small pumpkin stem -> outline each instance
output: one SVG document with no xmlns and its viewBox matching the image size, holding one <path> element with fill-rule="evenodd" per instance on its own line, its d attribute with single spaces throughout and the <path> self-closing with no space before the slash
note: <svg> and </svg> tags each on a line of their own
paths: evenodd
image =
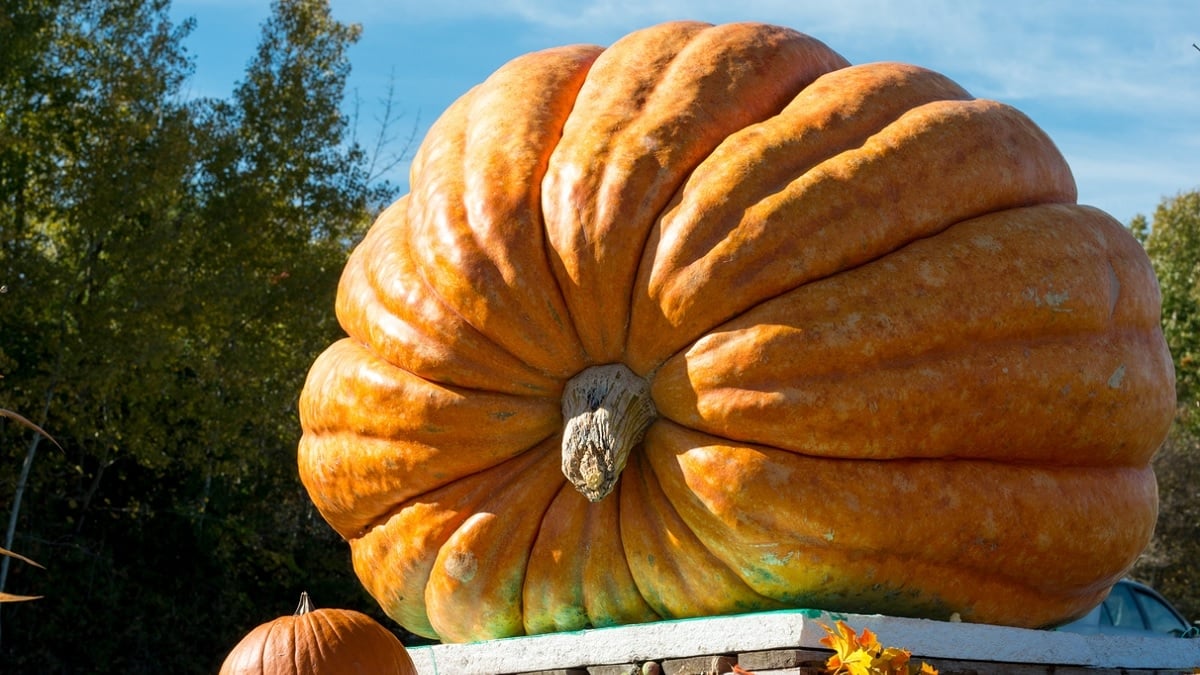
<svg viewBox="0 0 1200 675">
<path fill-rule="evenodd" d="M 306 591 L 302 591 L 300 598 L 299 604 L 295 612 L 295 616 L 299 616 L 314 611 L 315 608 L 311 602 L 309 597 Z"/>
<path fill-rule="evenodd" d="M 642 439 L 646 430 L 658 415 L 650 396 L 648 383 L 623 364 L 609 364 L 585 369 L 567 382 L 563 392 L 562 407 L 565 424 L 562 443 L 562 470 L 567 479 L 591 502 L 598 502 L 612 492 L 632 450 Z"/>
</svg>

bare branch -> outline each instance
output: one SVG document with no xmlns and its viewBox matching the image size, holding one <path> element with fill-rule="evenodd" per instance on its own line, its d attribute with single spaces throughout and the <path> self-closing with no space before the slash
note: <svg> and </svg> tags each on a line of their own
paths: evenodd
<svg viewBox="0 0 1200 675">
<path fill-rule="evenodd" d="M 48 440 L 61 449 L 62 447 L 51 435 L 39 426 L 23 416 L 10 410 L 0 408 L 0 417 L 7 417 L 13 419 L 22 425 L 36 432 Z"/>
<path fill-rule="evenodd" d="M 24 556 L 0 547 L 0 555 L 3 555 L 18 559 L 33 566 L 44 569 L 42 565 Z"/>
</svg>

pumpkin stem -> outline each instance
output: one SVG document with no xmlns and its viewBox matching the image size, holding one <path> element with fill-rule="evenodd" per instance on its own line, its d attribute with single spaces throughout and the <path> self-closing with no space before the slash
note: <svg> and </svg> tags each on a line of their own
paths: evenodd
<svg viewBox="0 0 1200 675">
<path fill-rule="evenodd" d="M 562 443 L 562 470 L 567 479 L 591 502 L 598 502 L 612 492 L 633 448 L 640 443 L 646 430 L 658 415 L 649 394 L 649 383 L 622 364 L 608 364 L 584 369 L 565 384 L 562 400 L 563 417 L 566 421 Z"/>
<path fill-rule="evenodd" d="M 295 616 L 299 616 L 314 611 L 315 608 L 312 603 L 306 591 L 302 591 L 300 598 L 299 604 L 295 612 Z"/>
</svg>

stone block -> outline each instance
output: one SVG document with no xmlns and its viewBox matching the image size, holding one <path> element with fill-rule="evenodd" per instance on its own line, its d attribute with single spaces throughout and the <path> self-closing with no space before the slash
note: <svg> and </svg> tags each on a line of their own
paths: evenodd
<svg viewBox="0 0 1200 675">
<path fill-rule="evenodd" d="M 742 653 L 738 655 L 738 664 L 741 668 L 752 671 L 759 670 L 775 670 L 787 668 L 796 668 L 804 666 L 822 666 L 829 657 L 831 652 L 818 650 L 796 649 L 777 649 Z"/>
<path fill-rule="evenodd" d="M 725 655 L 711 655 L 669 660 L 663 661 L 661 665 L 663 675 L 721 675 L 733 672 L 733 667 L 737 662 L 736 657 Z"/>
</svg>

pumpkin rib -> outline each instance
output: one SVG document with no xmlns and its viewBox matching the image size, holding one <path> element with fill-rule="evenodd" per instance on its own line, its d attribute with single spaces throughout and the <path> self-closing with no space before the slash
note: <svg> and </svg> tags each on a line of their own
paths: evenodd
<svg viewBox="0 0 1200 675">
<path fill-rule="evenodd" d="M 460 431 L 452 428 L 468 421 L 465 417 L 480 415 L 495 421 L 532 420 L 529 424 L 556 432 L 561 412 L 557 397 L 526 394 L 514 394 L 461 387 L 429 380 L 386 362 L 370 349 L 351 339 L 341 339 L 330 345 L 318 358 L 310 369 L 307 385 L 310 394 L 298 406 L 307 423 L 306 429 L 315 433 L 351 429 L 367 438 L 389 438 L 403 434 L 421 433 L 432 434 L 442 431 Z"/>
<path fill-rule="evenodd" d="M 349 257 L 339 284 L 335 310 L 340 323 L 347 334 L 374 351 L 391 364 L 430 380 L 461 387 L 518 394 L 554 394 L 559 381 L 524 364 L 471 326 L 438 297 L 412 265 L 406 232 L 408 197 L 403 197 L 381 215 Z"/>
<path fill-rule="evenodd" d="M 722 439 L 668 425 L 658 425 L 647 454 L 666 495 L 693 533 L 758 592 L 790 602 L 789 593 L 822 595 L 838 583 L 853 585 L 872 578 L 867 570 L 889 558 L 899 566 L 954 561 L 944 576 L 911 575 L 903 583 L 927 598 L 940 595 L 934 588 L 960 586 L 960 595 L 971 588 L 951 572 L 960 568 L 964 578 L 985 577 L 995 580 L 1009 577 L 1046 595 L 1093 597 L 1117 579 L 1136 556 L 1131 541 L 1145 545 L 1153 530 L 1154 510 L 1142 497 L 1155 492 L 1152 472 L 1147 467 L 1088 469 L 1097 479 L 1081 476 L 1077 469 L 1056 469 L 983 461 L 900 460 L 878 461 L 806 458 L 765 446 L 735 445 Z M 1007 615 L 964 613 L 965 619 L 1036 627 L 1070 618 L 1064 615 L 1091 608 L 1077 603 L 1067 610 L 1044 600 L 1030 606 L 1008 604 Z M 1042 517 L 1036 491 L 1055 495 L 1057 517 L 1051 522 Z M 927 532 L 921 522 L 935 512 L 958 513 L 936 532 Z M 885 580 L 906 579 L 895 569 L 879 576 Z M 1059 556 L 1077 563 L 1073 566 L 1050 564 Z M 826 596 L 821 606 L 846 606 Z M 1011 486 L 1022 486 L 1026 494 L 1012 495 Z M 787 501 L 774 497 L 785 490 L 793 496 Z M 1095 512 L 1107 514 L 1107 522 L 1092 518 Z M 881 603 L 868 586 L 863 594 Z M 988 499 L 991 493 L 1003 493 L 1004 499 Z M 775 508 L 753 508 L 760 501 Z M 1029 547 L 1008 546 L 1018 540 Z"/>
<path fill-rule="evenodd" d="M 609 500 L 612 504 L 614 525 L 610 532 L 615 541 L 614 548 L 619 557 L 619 563 L 614 563 L 617 567 L 607 569 L 590 556 L 585 562 L 585 571 L 593 570 L 594 574 L 588 576 L 594 583 L 586 583 L 583 589 L 584 603 L 591 625 L 598 627 L 623 624 L 655 621 L 661 618 L 648 604 L 638 590 L 636 582 L 630 569 L 626 551 L 621 533 L 621 507 L 619 498 Z M 611 580 L 618 576 L 611 571 L 619 569 L 622 583 L 630 583 L 633 592 L 627 602 L 637 607 L 621 607 L 621 614 L 604 611 L 606 595 L 599 592 L 599 585 L 594 580 L 597 576 Z M 589 511 L 595 511 L 588 505 Z"/>
<path fill-rule="evenodd" d="M 345 538 L 352 538 L 387 518 L 395 506 L 465 475 L 485 470 L 537 445 L 560 432 L 560 413 L 557 400 L 466 390 L 430 382 L 391 365 L 350 339 L 335 342 L 312 365 L 298 410 L 306 432 L 298 445 L 297 460 L 301 479 L 323 517 Z M 481 426 L 488 426 L 492 432 L 485 438 L 476 433 Z M 342 498 L 352 488 L 355 496 L 351 502 Z"/>
<path fill-rule="evenodd" d="M 328 616 L 316 617 L 314 612 L 308 612 L 300 618 L 309 624 L 309 630 L 323 638 L 315 641 L 315 653 L 312 660 L 323 663 L 327 657 L 326 648 L 326 640 L 331 639 L 341 641 L 344 637 Z M 304 673 L 304 668 L 299 671 Z"/>
<path fill-rule="evenodd" d="M 565 124 L 542 183 L 543 210 L 555 272 L 584 347 L 594 364 L 617 362 L 624 353 L 628 311 L 641 250 L 661 209 L 668 203 L 687 174 L 729 133 L 777 113 L 794 92 L 824 72 L 847 65 L 844 59 L 817 40 L 791 30 L 759 24 L 710 25 L 697 22 L 675 22 L 637 31 L 617 41 L 598 57 Z"/>
<path fill-rule="evenodd" d="M 684 425 L 804 452 L 801 439 L 817 424 L 832 429 L 821 384 L 847 397 L 905 392 L 907 380 L 875 378 L 873 368 L 884 374 L 910 372 L 935 385 L 925 373 L 943 372 L 943 380 L 972 384 L 950 390 L 953 394 L 999 395 L 1009 408 L 1023 407 L 1028 429 L 1033 418 L 1055 417 L 1037 406 L 1014 397 L 1027 389 L 1002 384 L 1019 375 L 1048 378 L 1045 382 L 1030 380 L 1030 391 L 1050 394 L 1065 386 L 1082 409 L 1092 409 L 1111 422 L 1115 439 L 1120 423 L 1139 430 L 1135 446 L 1096 460 L 1142 463 L 1154 450 L 1173 409 L 1172 391 L 1157 385 L 1172 372 L 1156 322 L 1157 284 L 1136 243 L 1110 217 L 1094 209 L 1048 205 L 975 219 L 910 245 L 875 262 L 775 297 L 715 330 L 666 363 L 656 374 L 652 391 L 659 413 Z M 864 401 L 842 410 L 841 432 L 866 441 L 872 434 L 860 422 L 874 419 L 876 411 Z M 1118 417 L 1101 410 L 1084 392 L 1099 386 L 1109 404 L 1133 400 Z M 956 433 L 938 408 L 914 427 Z M 784 401 L 789 392 L 800 392 L 812 388 L 812 411 Z M 915 424 L 910 420 L 875 428 L 876 441 Z M 982 401 L 963 410 L 990 411 L 998 401 Z M 1120 360 L 1101 372 L 1096 353 Z M 696 407 L 701 400 L 720 404 L 704 413 Z M 941 402 L 944 397 L 927 391 L 921 398 Z M 1139 415 L 1162 421 L 1152 426 L 1139 421 Z M 907 296 L 921 299 L 916 305 L 896 301 Z M 1065 250 L 1059 239 L 1077 242 Z M 743 409 L 753 416 L 725 414 Z M 844 453 L 862 452 L 852 444 Z M 947 359 L 957 360 L 957 375 Z M 1083 416 L 1091 424 L 1102 418 Z"/>
<path fill-rule="evenodd" d="M 1087 329 L 1100 332 L 1119 320 L 1132 327 L 1152 332 L 1159 322 L 1154 308 L 1158 292 L 1149 263 L 1128 257 L 1119 275 L 1101 233 L 1091 250 L 1082 251 L 1078 244 L 1065 255 L 1057 239 L 1081 236 L 1101 224 L 1116 234 L 1121 226 L 1100 211 L 1086 207 L 1043 205 L 967 220 L 836 275 L 818 279 L 780 293 L 748 309 L 713 331 L 722 333 L 760 324 L 796 324 L 812 319 L 816 308 L 804 311 L 803 305 L 823 307 L 836 300 L 828 314 L 848 308 L 851 328 L 856 328 L 860 315 L 870 312 L 896 314 L 895 296 L 922 298 L 924 339 L 941 340 L 968 325 L 973 333 L 960 338 L 964 342 L 995 335 L 998 328 L 1015 337 L 1078 332 L 1080 326 L 1064 319 L 1052 320 L 1053 315 L 1079 317 L 1081 308 L 1092 313 Z M 1029 275 L 1020 275 L 1021 268 L 1038 267 L 1059 277 L 1059 285 L 1041 291 L 1029 285 Z M 1009 315 L 1027 314 L 1030 318 L 1024 325 L 1008 318 L 1001 325 L 992 310 L 977 301 L 981 292 L 1012 305 L 999 307 Z M 964 286 L 959 273 L 986 268 L 979 286 Z M 935 313 L 943 330 L 932 331 Z M 1038 317 L 1027 311 L 1035 306 L 1044 313 Z M 991 223 L 1004 223 L 1004 231 L 992 229 Z M 946 311 L 954 312 L 953 322 L 943 318 Z M 836 319 L 821 317 L 824 324 L 834 324 Z M 971 303 L 960 302 L 967 294 L 973 298 Z M 1132 308 L 1117 317 L 1116 309 Z M 917 329 L 915 319 L 902 318 Z M 1123 248 L 1138 246 L 1131 239 Z M 1078 234 L 1066 229 L 1068 223 Z"/>
<path fill-rule="evenodd" d="M 1096 351 L 1114 342 L 1106 337 L 1092 340 L 1042 338 L 1012 339 L 976 347 L 970 358 L 949 363 L 944 352 L 923 354 L 856 370 L 793 377 L 788 385 L 743 382 L 735 387 L 706 386 L 701 398 L 668 384 L 659 384 L 659 416 L 687 427 L 734 440 L 767 445 L 810 457 L 877 459 L 931 458 L 1037 462 L 1059 466 L 1143 466 L 1156 451 L 1169 423 L 1154 424 L 1116 444 L 1112 435 L 1152 413 L 1171 408 L 1172 400 L 1155 383 L 1165 364 L 1142 333 L 1128 330 L 1122 358 L 1107 366 L 1082 353 L 1096 345 Z M 1042 397 L 1022 397 L 1020 393 L 1039 384 L 1045 374 L 1020 363 L 1025 356 L 1058 363 L 1061 387 L 1071 389 L 1070 398 L 1056 388 Z M 1086 422 L 1068 428 L 1054 424 L 1064 410 L 1074 411 Z M 971 376 L 978 379 L 935 399 L 948 382 L 962 382 Z M 1067 378 L 1075 367 L 1092 370 L 1073 384 Z M 1120 406 L 1121 399 L 1141 401 L 1142 407 Z M 915 438 L 904 433 L 911 426 L 924 430 Z M 657 382 L 678 376 L 668 369 Z M 1058 445 L 1070 443 L 1070 451 L 1054 452 Z M 1084 376 L 1092 376 L 1090 388 L 1082 387 Z M 1051 423 L 1045 428 L 1036 423 L 1042 419 Z M 1121 385 L 1111 382 L 1120 373 Z M 1014 428 L 1013 418 L 1024 420 Z"/>
<path fill-rule="evenodd" d="M 557 447 L 551 442 L 530 453 L 536 457 L 526 471 L 516 476 L 491 494 L 476 513 L 469 515 L 439 548 L 425 588 L 425 604 L 431 625 L 442 639 L 457 642 L 476 641 L 502 635 L 520 635 L 524 633 L 522 593 L 531 548 L 544 514 L 565 480 L 559 469 Z M 491 612 L 464 613 L 458 610 L 463 606 L 496 608 Z"/>
<path fill-rule="evenodd" d="M 664 271 L 690 265 L 720 244 L 725 232 L 734 232 L 746 209 L 766 196 L 781 192 L 798 176 L 844 152 L 858 148 L 916 105 L 941 100 L 972 100 L 970 94 L 940 73 L 911 65 L 887 62 L 849 66 L 823 74 L 803 89 L 776 115 L 730 134 L 688 176 L 653 227 L 641 258 L 635 289 L 645 289 L 633 299 L 631 322 L 637 326 L 659 310 L 654 301 L 672 289 L 663 277 Z M 648 372 L 660 357 L 643 354 L 642 341 L 631 336 L 626 355 L 636 372 Z M 668 297 L 659 300 L 670 304 L 672 314 L 684 311 Z M 685 236 L 680 227 L 689 227 Z M 717 190 L 708 186 L 728 186 Z"/>
<path fill-rule="evenodd" d="M 731 567 L 711 550 L 687 524 L 657 480 L 654 467 L 649 463 L 643 451 L 632 455 L 620 488 L 621 530 L 626 556 L 634 581 L 646 602 L 655 613 L 665 619 L 674 619 L 782 608 L 782 604 L 756 591 Z M 720 596 L 711 592 L 719 588 Z"/>
<path fill-rule="evenodd" d="M 620 499 L 607 499 L 591 504 L 570 483 L 565 483 L 544 514 L 531 550 L 523 592 L 525 632 L 529 634 L 582 629 L 656 620 L 660 617 L 646 604 L 634 581 L 620 536 Z M 574 550 L 587 550 L 587 556 L 574 556 L 567 554 Z"/>
<path fill-rule="evenodd" d="M 444 639 L 432 626 L 426 610 L 425 596 L 435 559 L 445 544 L 469 516 L 485 511 L 489 499 L 495 494 L 494 485 L 510 487 L 542 461 L 553 444 L 547 442 L 542 447 L 520 454 L 501 464 L 397 505 L 390 517 L 350 542 L 353 566 L 367 590 L 387 613 L 413 633 L 435 639 Z"/>
<path fill-rule="evenodd" d="M 565 481 L 543 515 L 538 534 L 534 540 L 526 573 L 522 599 L 525 634 L 535 634 L 588 628 L 586 610 L 581 612 L 583 584 L 578 581 L 582 574 L 579 569 L 584 561 L 580 558 L 567 558 L 564 562 L 552 552 L 543 553 L 548 541 L 569 537 L 582 537 L 583 526 L 574 518 L 568 519 L 564 517 L 552 518 L 548 517 L 561 499 L 569 499 L 576 490 Z M 564 608 L 575 616 L 563 618 Z M 547 616 L 550 612 L 546 607 L 553 608 L 553 615 Z M 546 531 L 555 526 L 555 532 Z"/>
<path fill-rule="evenodd" d="M 616 272 L 616 284 L 620 284 L 620 267 L 603 264 L 606 257 L 619 260 L 620 254 L 608 256 L 596 247 L 637 245 L 638 234 L 631 218 L 608 217 L 602 212 L 609 203 L 622 203 L 603 199 L 619 188 L 610 187 L 610 182 L 622 182 L 625 171 L 615 169 L 610 159 L 619 152 L 621 136 L 647 114 L 646 105 L 665 78 L 661 77 L 696 35 L 711 27 L 701 22 L 681 21 L 635 32 L 617 41 L 599 56 L 577 96 L 576 105 L 565 123 L 542 180 L 542 210 L 552 269 L 559 289 L 567 303 L 569 313 L 591 363 L 614 363 L 618 356 L 608 343 L 617 339 L 606 334 L 624 332 L 624 320 L 607 324 L 601 320 L 605 314 L 619 315 L 620 299 L 607 297 L 598 305 L 590 298 L 578 298 L 576 289 L 597 292 L 604 287 L 590 281 L 589 277 L 602 278 L 592 267 L 603 269 L 603 279 Z M 623 229 L 621 240 L 611 242 L 590 232 L 596 221 L 607 221 Z M 588 116 L 588 106 L 609 109 L 613 103 L 600 97 L 617 100 L 625 109 L 621 115 Z M 644 70 L 630 70 L 621 59 L 634 59 L 646 66 Z M 598 194 L 600 204 L 578 204 Z M 657 179 L 650 184 L 651 191 L 662 190 Z M 619 79 L 615 83 L 607 80 L 614 71 Z M 581 119 L 591 125 L 578 131 Z M 598 177 L 590 167 L 601 167 Z M 641 156 L 633 153 L 634 162 Z M 574 143 L 574 136 L 583 137 Z"/>
<path fill-rule="evenodd" d="M 538 186 L 554 144 L 592 62 L 602 50 L 598 47 L 576 46 L 545 50 L 509 61 L 445 112 L 422 149 L 422 157 L 414 162 L 412 242 L 420 273 L 441 299 L 471 325 L 525 363 L 556 377 L 567 377 L 583 367 L 583 353 L 560 293 L 551 293 L 555 283 L 546 250 Z M 503 109 L 506 124 L 499 126 L 490 118 Z"/>
<path fill-rule="evenodd" d="M 705 333 L 764 302 L 796 288 L 858 268 L 962 222 L 985 214 L 1041 203 L 1073 202 L 1076 184 L 1055 145 L 1019 111 L 991 100 L 936 100 L 909 110 L 856 148 L 840 152 L 794 178 L 786 190 L 767 194 L 745 208 L 735 224 L 720 217 L 683 222 L 671 241 L 686 242 L 697 234 L 701 245 L 683 261 L 672 257 L 652 302 L 641 303 L 630 340 L 641 349 L 629 357 L 637 372 L 646 372 Z M 910 189 L 912 185 L 938 185 L 937 190 Z M 734 225 L 722 232 L 722 223 Z"/>
<path fill-rule="evenodd" d="M 557 432 L 551 434 L 504 457 L 495 458 L 489 463 L 467 471 L 446 477 L 445 481 L 426 487 L 422 487 L 421 491 L 407 494 L 402 498 L 393 498 L 378 509 L 374 514 L 361 518 L 364 524 L 353 530 L 347 530 L 354 536 L 361 536 L 366 532 L 387 523 L 404 504 L 423 499 L 454 482 L 485 474 L 513 459 L 532 452 L 536 448 L 552 441 L 557 443 Z"/>
<path fill-rule="evenodd" d="M 257 663 L 267 663 L 269 658 L 268 647 L 274 642 L 271 638 L 273 632 L 277 627 L 282 631 L 282 626 L 276 626 L 273 622 L 265 629 L 266 637 L 261 641 L 260 648 L 261 646 L 260 657 Z M 262 629 L 255 629 L 252 634 L 257 632 Z"/>
</svg>

